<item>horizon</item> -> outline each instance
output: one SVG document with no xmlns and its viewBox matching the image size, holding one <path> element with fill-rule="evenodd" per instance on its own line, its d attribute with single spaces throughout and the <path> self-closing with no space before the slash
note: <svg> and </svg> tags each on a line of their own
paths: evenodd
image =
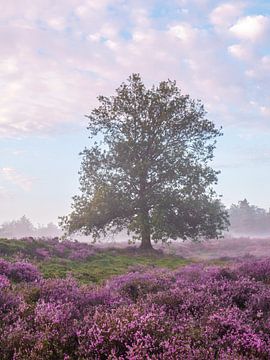
<svg viewBox="0 0 270 360">
<path fill-rule="evenodd" d="M 115 89 L 133 73 L 140 73 L 147 87 L 169 78 L 176 81 L 183 94 L 189 94 L 191 98 L 201 99 L 208 113 L 207 117 L 218 126 L 222 126 L 224 135 L 218 139 L 212 166 L 220 172 L 216 189 L 226 207 L 245 198 L 252 204 L 264 209 L 270 209 L 270 188 L 266 186 L 270 181 L 270 147 L 269 143 L 270 127 L 270 47 L 268 39 L 270 35 L 270 3 L 266 1 L 244 1 L 176 0 L 165 4 L 160 1 L 101 1 L 73 0 L 53 2 L 46 0 L 33 3 L 25 1 L 5 3 L 1 15 L 1 45 L 0 76 L 2 87 L 0 114 L 0 223 L 20 218 L 24 215 L 35 224 L 57 223 L 59 217 L 69 213 L 72 197 L 79 192 L 80 151 L 91 144 L 88 138 L 86 115 L 97 105 L 96 97 L 100 95 L 113 96 Z"/>
</svg>

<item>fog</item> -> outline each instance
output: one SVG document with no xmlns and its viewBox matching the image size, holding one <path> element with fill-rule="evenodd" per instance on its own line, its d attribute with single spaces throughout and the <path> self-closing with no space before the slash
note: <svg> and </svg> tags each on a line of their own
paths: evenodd
<svg viewBox="0 0 270 360">
<path fill-rule="evenodd" d="M 8 222 L 4 222 L 0 227 L 0 237 L 5 238 L 13 238 L 17 239 L 27 237 L 32 237 L 36 238 L 43 237 L 60 237 L 63 233 L 61 229 L 56 225 L 52 223 L 48 223 L 47 225 L 42 225 L 34 226 L 30 219 L 23 215 L 20 219 L 12 220 Z"/>
<path fill-rule="evenodd" d="M 228 211 L 230 222 L 230 226 L 227 232 L 224 232 L 224 238 L 217 240 L 211 240 L 201 243 L 194 243 L 190 241 L 183 241 L 180 239 L 177 241 L 172 240 L 167 244 L 154 244 L 155 249 L 160 249 L 164 252 L 179 255 L 188 258 L 196 257 L 194 258 L 206 259 L 227 257 L 234 258 L 240 256 L 265 256 L 270 254 L 270 212 L 266 210 L 250 204 L 246 199 L 240 201 L 236 204 L 232 204 Z M 35 226 L 26 216 L 22 216 L 21 218 L 2 223 L 0 227 L 0 237 L 5 238 L 18 238 L 31 237 L 38 238 L 43 237 L 47 238 L 64 236 L 63 231 L 55 224 L 51 223 Z M 116 234 L 111 233 L 106 236 L 100 237 L 96 243 L 96 247 L 123 247 L 132 244 L 132 234 L 128 234 L 126 230 Z M 86 236 L 78 234 L 73 234 L 69 239 L 84 242 L 93 242 L 94 239 L 90 236 Z"/>
</svg>

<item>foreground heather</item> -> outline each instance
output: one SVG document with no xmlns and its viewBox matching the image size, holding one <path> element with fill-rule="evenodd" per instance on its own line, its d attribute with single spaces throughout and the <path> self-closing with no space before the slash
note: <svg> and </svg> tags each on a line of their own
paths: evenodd
<svg viewBox="0 0 270 360">
<path fill-rule="evenodd" d="M 73 278 L 48 280 L 44 280 L 35 267 L 28 263 L 9 263 L 3 259 L 0 265 L 0 359 L 7 359 L 75 359 L 238 359 L 270 359 L 270 259 L 236 263 L 226 268 L 198 265 L 187 266 L 177 271 L 140 269 L 112 279 L 102 286 L 80 286 Z"/>
</svg>

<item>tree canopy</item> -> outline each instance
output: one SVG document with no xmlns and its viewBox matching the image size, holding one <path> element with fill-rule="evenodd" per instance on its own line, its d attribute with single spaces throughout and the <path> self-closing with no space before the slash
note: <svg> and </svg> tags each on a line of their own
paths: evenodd
<svg viewBox="0 0 270 360">
<path fill-rule="evenodd" d="M 127 227 L 133 235 L 141 240 L 141 248 L 151 248 L 151 240 L 155 241 L 181 238 L 197 240 L 205 238 L 219 237 L 228 224 L 227 214 L 212 186 L 217 182 L 217 172 L 210 167 L 209 163 L 212 159 L 217 137 L 221 135 L 221 130 L 205 117 L 206 113 L 201 102 L 191 99 L 189 95 L 183 95 L 174 81 L 163 81 L 149 89 L 144 84 L 139 74 L 133 74 L 116 90 L 116 94 L 110 97 L 98 96 L 99 106 L 92 110 L 88 116 L 89 122 L 88 128 L 92 144 L 81 153 L 83 157 L 80 173 L 80 186 L 81 194 L 74 197 L 71 214 L 62 218 L 62 224 L 69 234 L 78 231 L 87 235 L 92 234 L 94 238 L 110 230 L 119 231 Z"/>
</svg>

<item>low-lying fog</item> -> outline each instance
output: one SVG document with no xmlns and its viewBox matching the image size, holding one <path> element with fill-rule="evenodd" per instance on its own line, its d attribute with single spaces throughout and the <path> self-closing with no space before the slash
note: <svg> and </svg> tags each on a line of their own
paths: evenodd
<svg viewBox="0 0 270 360">
<path fill-rule="evenodd" d="M 211 259 L 223 259 L 247 256 L 252 256 L 261 257 L 270 255 L 270 232 L 262 231 L 255 232 L 255 228 L 248 232 L 237 232 L 231 227 L 230 231 L 226 232 L 223 239 L 206 241 L 201 243 L 193 243 L 189 241 L 183 241 L 180 239 L 176 241 L 172 240 L 167 244 L 154 244 L 155 249 L 160 249 L 164 252 L 187 258 L 191 258 L 204 260 Z M 31 237 L 38 238 L 43 237 L 47 238 L 54 237 L 60 237 L 64 234 L 59 227 L 52 223 L 45 225 L 34 226 L 29 219 L 24 216 L 20 219 L 4 223 L 0 227 L 0 237 L 5 238 L 16 238 Z M 125 247 L 129 244 L 128 239 L 132 239 L 130 234 L 129 236 L 125 230 L 118 234 L 112 234 L 102 238 L 96 243 L 96 247 Z M 92 238 L 88 236 L 78 235 L 71 236 L 71 239 L 86 242 L 92 242 Z"/>
</svg>

